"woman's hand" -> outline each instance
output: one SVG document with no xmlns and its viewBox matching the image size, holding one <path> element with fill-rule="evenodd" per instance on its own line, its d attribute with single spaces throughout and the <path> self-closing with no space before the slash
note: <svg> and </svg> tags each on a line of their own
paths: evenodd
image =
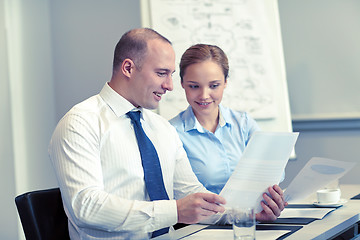
<svg viewBox="0 0 360 240">
<path fill-rule="evenodd" d="M 262 194 L 265 201 L 260 202 L 263 209 L 261 212 L 256 214 L 256 220 L 262 222 L 268 222 L 275 221 L 280 215 L 283 210 L 288 204 L 288 203 L 284 201 L 284 195 L 282 190 L 278 185 L 274 185 L 274 186 L 268 188 L 268 190 L 270 194 L 270 196 L 266 193 Z"/>
</svg>

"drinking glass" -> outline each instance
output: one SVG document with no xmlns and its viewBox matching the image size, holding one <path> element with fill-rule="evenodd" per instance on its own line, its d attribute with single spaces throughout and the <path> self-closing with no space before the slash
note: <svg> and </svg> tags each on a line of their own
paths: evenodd
<svg viewBox="0 0 360 240">
<path fill-rule="evenodd" d="M 231 212 L 231 219 L 233 227 L 234 236 L 234 240 L 255 240 L 255 232 L 256 228 L 255 219 L 255 213 L 254 208 L 233 208 Z"/>
</svg>

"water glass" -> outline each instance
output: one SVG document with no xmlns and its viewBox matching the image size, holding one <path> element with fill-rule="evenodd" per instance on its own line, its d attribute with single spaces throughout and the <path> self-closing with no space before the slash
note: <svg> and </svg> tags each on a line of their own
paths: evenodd
<svg viewBox="0 0 360 240">
<path fill-rule="evenodd" d="M 254 208 L 234 208 L 231 213 L 232 223 L 233 224 L 234 240 L 255 240 L 255 232 L 256 228 L 255 217 L 255 213 Z"/>
</svg>

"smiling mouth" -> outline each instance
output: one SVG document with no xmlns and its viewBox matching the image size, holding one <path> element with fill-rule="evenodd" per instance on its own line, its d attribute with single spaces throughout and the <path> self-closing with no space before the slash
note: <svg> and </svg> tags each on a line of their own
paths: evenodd
<svg viewBox="0 0 360 240">
<path fill-rule="evenodd" d="M 205 106 L 210 104 L 212 102 L 198 102 L 196 103 L 202 106 Z"/>
<path fill-rule="evenodd" d="M 157 97 L 161 98 L 164 93 L 154 92 L 154 93 Z"/>
</svg>

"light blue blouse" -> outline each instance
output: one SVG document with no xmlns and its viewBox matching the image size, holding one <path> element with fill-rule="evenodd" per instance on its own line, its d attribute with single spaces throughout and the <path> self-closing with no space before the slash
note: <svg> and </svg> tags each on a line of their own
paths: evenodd
<svg viewBox="0 0 360 240">
<path fill-rule="evenodd" d="M 176 128 L 185 148 L 193 170 L 201 183 L 209 190 L 215 193 L 219 193 L 231 175 L 237 164 L 253 132 L 261 130 L 254 119 L 249 116 L 246 112 L 234 111 L 219 104 L 220 114 L 219 123 L 217 128 L 214 133 L 203 128 L 196 118 L 190 105 L 185 111 L 180 113 L 169 122 Z"/>
</svg>

